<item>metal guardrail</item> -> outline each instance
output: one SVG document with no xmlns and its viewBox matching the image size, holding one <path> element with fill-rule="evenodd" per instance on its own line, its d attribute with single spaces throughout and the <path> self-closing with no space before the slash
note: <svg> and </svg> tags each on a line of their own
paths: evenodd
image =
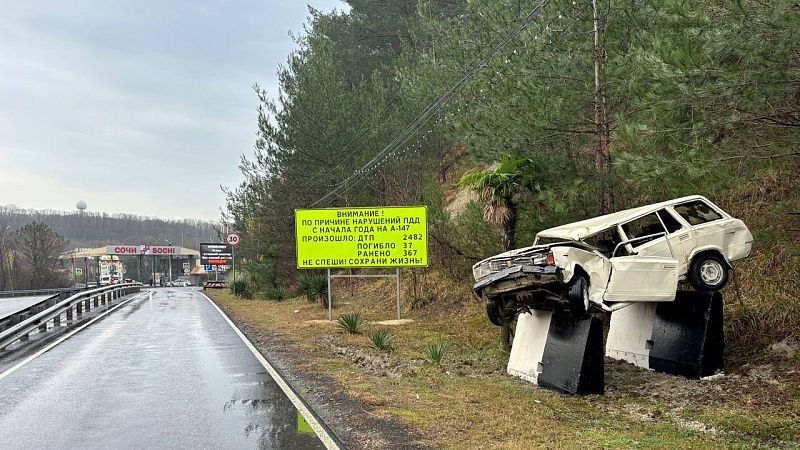
<svg viewBox="0 0 800 450">
<path fill-rule="evenodd" d="M 65 313 L 68 320 L 72 318 L 73 307 L 78 315 L 82 314 L 84 308 L 88 310 L 94 307 L 99 307 L 100 303 L 104 305 L 115 299 L 134 292 L 139 292 L 142 286 L 140 283 L 126 283 L 97 288 L 76 293 L 42 311 L 36 311 L 32 308 L 40 306 L 41 302 L 27 309 L 13 314 L 21 316 L 19 322 L 0 330 L 0 350 L 5 349 L 8 345 L 28 336 L 28 334 L 38 329 L 42 331 L 46 331 L 47 323 L 52 320 L 56 323 L 60 323 L 60 316 Z M 31 317 L 23 318 L 26 314 L 33 313 Z"/>
<path fill-rule="evenodd" d="M 0 291 L 0 298 L 21 297 L 29 296 L 54 295 L 59 294 L 65 291 L 77 291 L 81 289 L 75 288 L 56 288 L 54 289 L 46 289 L 26 290 L 4 291 Z"/>
</svg>

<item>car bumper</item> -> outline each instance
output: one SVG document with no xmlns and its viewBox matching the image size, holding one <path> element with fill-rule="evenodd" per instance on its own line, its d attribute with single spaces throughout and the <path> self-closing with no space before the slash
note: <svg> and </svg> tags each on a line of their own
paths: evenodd
<svg viewBox="0 0 800 450">
<path fill-rule="evenodd" d="M 490 296 L 494 296 L 527 289 L 544 287 L 553 283 L 561 284 L 563 279 L 561 272 L 557 266 L 550 266 L 520 265 L 522 266 L 513 266 L 495 273 L 487 276 L 476 282 L 473 287 L 473 291 L 480 297 L 484 293 Z"/>
</svg>

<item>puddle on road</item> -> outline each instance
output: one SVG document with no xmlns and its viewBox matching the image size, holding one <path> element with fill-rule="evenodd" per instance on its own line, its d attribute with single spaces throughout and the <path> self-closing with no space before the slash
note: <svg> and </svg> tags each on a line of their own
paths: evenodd
<svg viewBox="0 0 800 450">
<path fill-rule="evenodd" d="M 257 439 L 260 448 L 281 448 L 304 449 L 324 448 L 312 428 L 287 397 L 281 392 L 263 388 L 262 393 L 266 394 L 262 398 L 240 399 L 232 399 L 223 404 L 223 411 L 227 414 L 245 415 L 247 422 L 242 432 L 248 438 Z"/>
</svg>

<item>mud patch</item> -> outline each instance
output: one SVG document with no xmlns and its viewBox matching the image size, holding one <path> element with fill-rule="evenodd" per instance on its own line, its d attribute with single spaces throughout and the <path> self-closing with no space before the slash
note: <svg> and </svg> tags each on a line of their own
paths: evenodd
<svg viewBox="0 0 800 450">
<path fill-rule="evenodd" d="M 413 376 L 417 373 L 416 368 L 394 356 L 390 354 L 382 353 L 375 353 L 356 348 L 340 346 L 336 344 L 333 337 L 329 337 L 326 341 L 334 355 L 345 358 L 355 365 L 359 367 L 367 373 L 378 376 L 399 378 L 405 376 Z"/>
</svg>

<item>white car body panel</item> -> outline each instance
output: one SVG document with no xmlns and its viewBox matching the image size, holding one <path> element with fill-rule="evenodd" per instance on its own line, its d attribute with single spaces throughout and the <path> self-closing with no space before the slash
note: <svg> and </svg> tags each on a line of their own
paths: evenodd
<svg viewBox="0 0 800 450">
<path fill-rule="evenodd" d="M 753 237 L 743 222 L 730 216 L 703 196 L 690 196 L 626 210 L 548 229 L 539 233 L 533 246 L 506 252 L 475 264 L 475 269 L 494 259 L 512 256 L 540 248 L 544 250 L 541 239 L 572 241 L 571 245 L 558 243 L 549 245 L 555 265 L 561 272 L 563 286 L 567 286 L 579 270 L 589 275 L 589 298 L 591 302 L 666 302 L 674 300 L 680 279 L 685 281 L 693 259 L 702 252 L 712 251 L 722 255 L 728 264 L 746 257 L 751 253 Z M 626 229 L 651 241 L 626 243 L 635 236 L 626 236 Z M 619 250 L 614 254 L 603 247 L 617 242 Z M 604 254 L 587 244 L 593 238 Z M 695 202 L 705 203 L 705 208 L 686 205 Z M 610 233 L 611 238 L 599 237 L 598 233 Z M 683 217 L 676 208 L 688 215 Z M 692 226 L 687 218 L 696 223 Z"/>
<path fill-rule="evenodd" d="M 632 301 L 643 302 L 659 302 L 674 301 L 678 282 L 677 260 L 670 257 L 632 255 L 611 258 L 612 271 L 604 297 L 605 301 L 617 302 L 621 301 L 628 302 Z"/>
<path fill-rule="evenodd" d="M 602 302 L 605 291 L 605 287 L 611 273 L 611 264 L 608 259 L 596 252 L 592 252 L 574 247 L 568 247 L 554 246 L 551 250 L 553 254 L 556 265 L 563 269 L 564 280 L 566 284 L 572 279 L 578 266 L 584 270 L 589 276 L 589 297 L 592 302 Z"/>
</svg>

